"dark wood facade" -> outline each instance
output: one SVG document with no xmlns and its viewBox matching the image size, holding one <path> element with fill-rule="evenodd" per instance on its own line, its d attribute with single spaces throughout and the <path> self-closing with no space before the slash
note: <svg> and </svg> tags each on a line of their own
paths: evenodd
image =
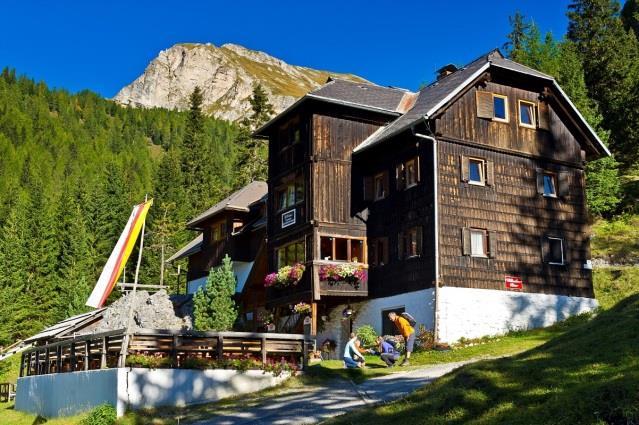
<svg viewBox="0 0 639 425">
<path fill-rule="evenodd" d="M 367 282 L 356 289 L 349 285 L 329 285 L 320 281 L 318 276 L 320 265 L 338 262 L 322 258 L 322 238 L 348 239 L 347 247 L 349 259 L 366 266 L 367 232 L 364 218 L 359 212 L 353 210 L 352 193 L 352 150 L 389 120 L 389 116 L 379 113 L 369 113 L 317 103 L 303 108 L 280 123 L 269 135 L 269 156 L 268 247 L 269 271 L 275 271 L 284 264 L 278 261 L 278 250 L 297 241 L 303 245 L 303 256 L 298 255 L 294 262 L 303 262 L 307 269 L 301 281 L 295 286 L 283 289 L 268 289 L 267 298 L 273 307 L 301 301 L 314 302 L 324 297 L 359 297 L 368 295 Z M 295 187 L 295 192 L 303 195 L 300 200 L 296 195 L 294 202 L 282 202 L 280 196 L 291 181 L 303 181 L 303 188 Z M 282 220 L 282 215 L 291 213 L 295 213 L 295 223 L 286 225 Z M 359 257 L 351 257 L 356 243 Z"/>
</svg>

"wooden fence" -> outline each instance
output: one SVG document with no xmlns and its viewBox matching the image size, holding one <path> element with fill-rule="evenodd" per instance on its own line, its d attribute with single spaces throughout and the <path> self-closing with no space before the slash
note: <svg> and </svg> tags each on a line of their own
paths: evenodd
<svg viewBox="0 0 639 425">
<path fill-rule="evenodd" d="M 300 359 L 306 364 L 308 351 L 315 342 L 301 334 L 256 333 L 242 332 L 208 332 L 157 330 L 141 329 L 130 335 L 126 355 L 141 354 L 169 358 L 172 367 L 180 367 L 185 359 L 195 357 L 214 360 L 237 356 L 250 356 L 265 363 L 269 357 L 278 360 L 282 357 Z M 117 367 L 120 362 L 123 341 L 126 341 L 124 329 L 106 332 L 84 335 L 30 348 L 21 353 L 20 377 L 27 376 Z"/>
</svg>

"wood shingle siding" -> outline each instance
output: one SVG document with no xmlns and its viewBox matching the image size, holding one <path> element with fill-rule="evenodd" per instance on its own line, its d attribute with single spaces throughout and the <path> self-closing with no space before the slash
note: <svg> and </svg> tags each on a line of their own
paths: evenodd
<svg viewBox="0 0 639 425">
<path fill-rule="evenodd" d="M 585 212 L 583 170 L 466 146 L 440 140 L 439 155 L 440 247 L 442 285 L 473 288 L 504 289 L 504 275 L 517 275 L 523 278 L 526 292 L 554 293 L 579 296 L 592 296 L 591 271 L 582 269 L 583 264 L 589 258 L 587 217 Z M 495 183 L 493 187 L 468 185 L 459 179 L 460 159 L 467 156 L 484 158 L 494 163 Z M 483 259 L 464 255 L 462 233 L 463 228 L 485 229 L 489 232 L 488 241 L 493 240 L 495 254 Z M 562 198 L 545 198 L 537 192 L 537 168 L 559 169 L 567 191 Z M 542 242 L 547 235 L 563 237 L 567 263 L 563 266 L 548 265 L 542 262 Z"/>
</svg>

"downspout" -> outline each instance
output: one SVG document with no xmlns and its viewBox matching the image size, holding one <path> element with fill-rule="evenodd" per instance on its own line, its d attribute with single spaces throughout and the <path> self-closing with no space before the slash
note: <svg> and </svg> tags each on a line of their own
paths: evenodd
<svg viewBox="0 0 639 425">
<path fill-rule="evenodd" d="M 434 339 L 436 345 L 439 341 L 439 297 L 440 275 L 439 241 L 439 218 L 438 185 L 438 143 L 436 138 L 434 137 L 418 133 L 413 130 L 413 134 L 417 137 L 429 140 L 432 142 L 433 169 L 434 212 L 434 228 L 435 250 L 435 274 L 434 297 L 435 298 L 434 309 L 433 327 Z"/>
</svg>

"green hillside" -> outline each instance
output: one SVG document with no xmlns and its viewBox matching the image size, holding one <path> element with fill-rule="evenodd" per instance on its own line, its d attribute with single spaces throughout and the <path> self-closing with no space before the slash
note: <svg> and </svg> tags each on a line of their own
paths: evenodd
<svg viewBox="0 0 639 425">
<path fill-rule="evenodd" d="M 145 253 L 142 282 L 157 283 L 161 236 L 169 255 L 191 236 L 182 229 L 184 221 L 204 206 L 216 201 L 234 185 L 232 170 L 235 154 L 236 127 L 226 122 L 202 117 L 196 140 L 202 145 L 200 149 L 185 148 L 190 113 L 125 108 L 89 92 L 71 94 L 63 90 L 51 90 L 44 83 L 18 76 L 13 70 L 5 69 L 0 75 L 0 324 L 0 347 L 37 331 L 48 325 L 84 310 L 84 302 L 125 223 L 134 204 L 141 202 L 146 194 L 156 198 L 149 222 L 150 235 Z M 206 188 L 195 195 L 187 191 L 185 181 L 206 184 Z"/>
</svg>

